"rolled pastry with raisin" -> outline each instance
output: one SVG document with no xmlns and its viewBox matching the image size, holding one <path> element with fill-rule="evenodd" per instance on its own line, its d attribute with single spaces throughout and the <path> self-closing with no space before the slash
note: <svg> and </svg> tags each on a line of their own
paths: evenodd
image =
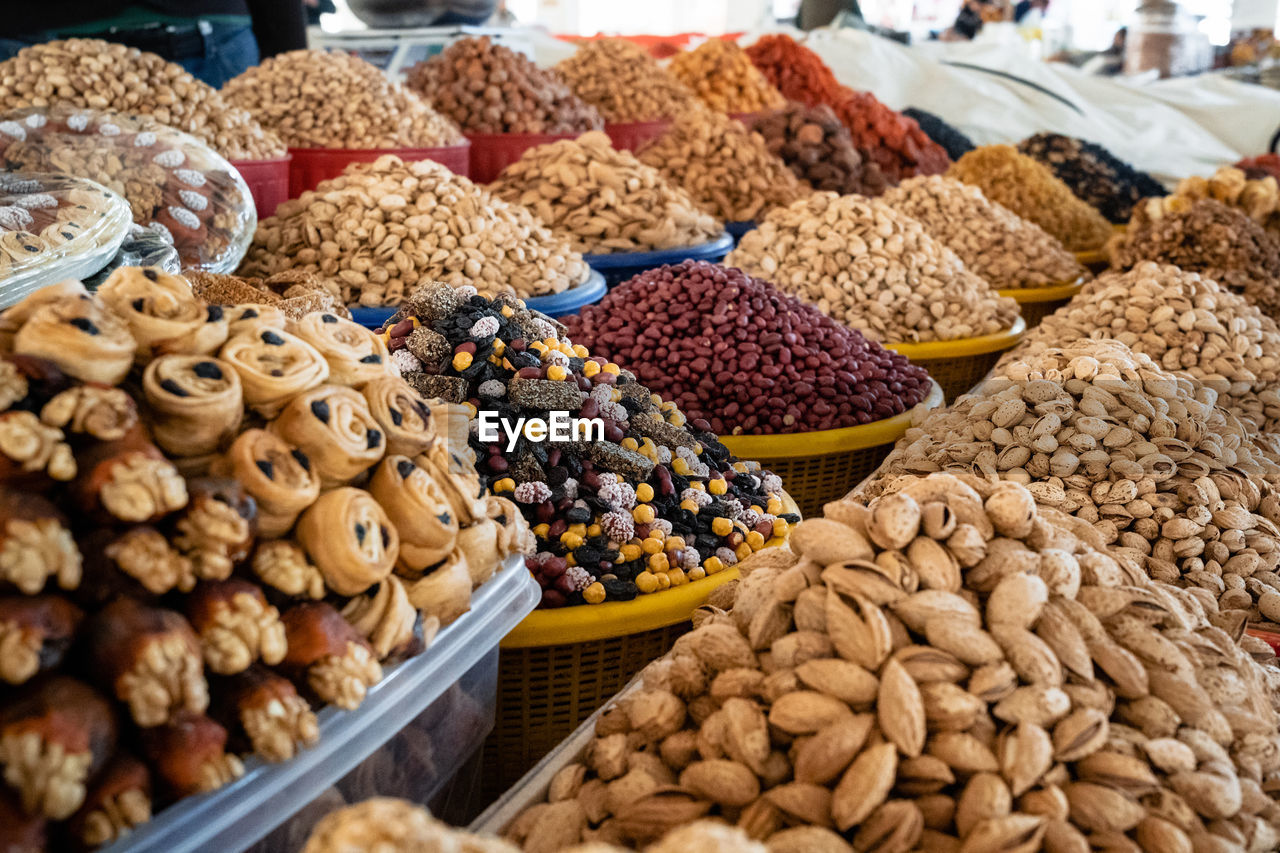
<svg viewBox="0 0 1280 853">
<path fill-rule="evenodd" d="M 223 726 L 201 713 L 183 712 L 164 725 L 146 729 L 141 734 L 142 748 L 157 777 L 174 796 L 179 798 L 216 790 L 243 775 L 244 766 L 237 756 L 226 751 L 228 732 Z"/>
<path fill-rule="evenodd" d="M 62 513 L 50 502 L 38 495 L 0 487 L 0 591 L 12 586 L 25 595 L 36 595 L 53 579 L 63 590 L 72 590 L 80 585 L 83 565 L 81 553 Z"/>
<path fill-rule="evenodd" d="M 41 408 L 40 419 L 45 424 L 75 434 L 85 435 L 99 440 L 110 441 L 124 438 L 138 423 L 138 411 L 132 397 L 123 389 L 97 384 L 76 385 L 55 395 Z"/>
<path fill-rule="evenodd" d="M 19 596 L 0 596 L 0 680 L 13 685 L 23 684 L 40 673 L 58 668 L 76 637 L 84 615 L 80 609 L 61 595 L 23 595 Z"/>
<path fill-rule="evenodd" d="M 250 429 L 238 436 L 224 456 L 212 464 L 211 471 L 215 475 L 234 478 L 256 503 L 258 531 L 263 538 L 281 537 L 292 528 L 301 512 L 313 503 L 320 494 L 320 481 L 310 458 L 302 451 L 274 434 L 261 429 Z"/>
<path fill-rule="evenodd" d="M 460 531 L 457 540 L 457 548 L 465 555 L 473 587 L 478 587 L 492 577 L 497 570 L 502 559 L 505 555 L 500 548 L 500 540 L 505 537 L 505 532 L 493 519 L 485 518 Z"/>
<path fill-rule="evenodd" d="M 240 375 L 245 403 L 266 418 L 273 418 L 286 403 L 298 395 L 322 384 L 329 376 L 329 364 L 315 348 L 288 332 L 266 327 L 251 334 L 241 334 L 227 341 L 218 355 Z"/>
<path fill-rule="evenodd" d="M 9 789 L 0 786 L 0 849 L 8 853 L 45 853 L 49 850 L 48 827 L 48 819 L 39 814 L 31 815 L 24 810 L 16 794 Z"/>
<path fill-rule="evenodd" d="M 515 503 L 506 498 L 495 495 L 491 495 L 486 498 L 487 517 L 499 526 L 498 549 L 501 558 L 516 553 L 532 554 L 536 548 L 536 539 L 522 513 Z"/>
<path fill-rule="evenodd" d="M 352 596 L 360 594 L 389 575 L 394 567 L 399 549 L 399 534 L 379 504 L 368 492 L 346 486 L 324 494 L 301 515 L 295 535 L 298 542 L 305 550 L 310 561 L 320 570 L 328 587 L 339 595 Z"/>
<path fill-rule="evenodd" d="M 232 578 L 226 580 L 200 583 L 183 601 L 184 610 L 202 645 L 205 663 L 209 670 L 220 675 L 232 675 L 243 671 L 257 661 L 272 665 L 280 663 L 285 655 L 285 633 L 278 610 L 268 602 L 261 588 L 246 580 Z"/>
<path fill-rule="evenodd" d="M 173 456 L 192 457 L 215 452 L 234 437 L 243 418 L 244 404 L 242 387 L 238 373 L 227 364 L 209 355 L 163 355 L 150 362 L 143 375 L 142 389 L 150 409 L 152 433 L 157 444 Z"/>
<path fill-rule="evenodd" d="M 125 321 L 136 341 L 135 357 L 138 364 L 144 364 L 157 354 L 172 353 L 203 355 L 213 353 L 227 341 L 228 326 L 224 311 L 220 306 L 208 306 L 194 295 L 188 282 L 179 276 L 169 274 L 158 268 L 121 267 L 114 271 L 98 290 L 98 295 L 110 310 Z"/>
<path fill-rule="evenodd" d="M 431 475 L 448 499 L 459 525 L 465 527 L 487 516 L 486 499 L 488 492 L 483 486 L 472 462 L 452 450 L 446 442 L 436 442 L 429 450 L 417 456 L 414 461 Z"/>
<path fill-rule="evenodd" d="M 420 394 L 399 377 L 388 375 L 369 381 L 360 390 L 368 405 L 371 414 L 386 436 L 386 453 L 413 457 L 428 450 L 437 439 L 428 405 Z"/>
<path fill-rule="evenodd" d="M 137 344 L 127 324 L 90 296 L 64 298 L 39 306 L 16 333 L 13 340 L 13 353 L 47 359 L 69 376 L 83 381 L 117 385 L 126 377 L 132 367 Z"/>
<path fill-rule="evenodd" d="M 398 577 L 391 575 L 382 580 L 377 587 L 350 600 L 340 613 L 371 645 L 377 658 L 384 662 L 393 656 L 398 659 L 411 656 L 421 651 L 423 647 L 419 612 L 410 602 L 403 583 Z"/>
<path fill-rule="evenodd" d="M 87 848 L 96 848 L 118 840 L 151 819 L 152 811 L 151 780 L 147 767 L 135 757 L 125 752 L 116 752 L 88 791 L 82 806 L 69 822 L 67 828 L 74 841 Z"/>
<path fill-rule="evenodd" d="M 250 303 L 225 308 L 229 326 L 229 338 L 244 334 L 254 334 L 264 329 L 287 330 L 289 319 L 281 309 L 273 305 Z"/>
<path fill-rule="evenodd" d="M 31 293 L 18 302 L 0 312 L 0 351 L 7 352 L 12 351 L 14 337 L 19 329 L 29 320 L 34 312 L 39 308 L 66 298 L 88 297 L 88 292 L 82 282 L 72 279 L 68 279 L 43 287 Z"/>
<path fill-rule="evenodd" d="M 385 436 L 371 414 L 364 398 L 355 390 L 341 386 L 325 384 L 295 397 L 268 426 L 268 430 L 300 449 L 307 455 L 319 476 L 322 490 L 344 485 L 377 463 L 384 455 L 386 444 Z"/>
<path fill-rule="evenodd" d="M 188 480 L 189 503 L 176 522 L 173 543 L 183 554 L 191 559 L 195 575 L 202 580 L 224 580 L 229 577 L 236 566 L 248 558 L 251 552 L 256 530 L 256 503 L 236 479 L 209 477 Z"/>
<path fill-rule="evenodd" d="M 454 550 L 443 563 L 418 579 L 410 582 L 406 589 L 411 603 L 427 617 L 437 618 L 441 626 L 446 626 L 470 609 L 472 582 L 465 555 L 460 551 Z"/>
<path fill-rule="evenodd" d="M 251 565 L 254 574 L 266 585 L 290 597 L 318 600 L 324 598 L 326 594 L 324 578 L 320 570 L 308 561 L 306 553 L 300 546 L 290 540 L 271 540 L 260 543 L 252 558 Z"/>
<path fill-rule="evenodd" d="M 87 645 L 93 670 L 119 701 L 129 707 L 133 720 L 142 728 L 158 726 L 170 721 L 182 712 L 203 713 L 208 704 L 208 690 L 204 675 L 201 643 L 191 626 L 180 613 L 150 606 L 129 598 L 122 598 L 108 605 L 91 619 L 86 629 Z"/>
<path fill-rule="evenodd" d="M 98 443 L 78 456 L 79 470 L 71 489 L 80 509 L 87 513 L 104 519 L 135 523 L 150 523 L 186 506 L 188 498 L 186 482 L 174 466 L 140 429 L 135 429 L 120 440 Z"/>
<path fill-rule="evenodd" d="M 377 468 L 367 487 L 369 492 L 381 506 L 400 534 L 400 547 L 396 567 L 401 574 L 413 576 L 440 562 L 453 550 L 458 536 L 459 527 L 448 498 L 435 478 L 405 456 L 388 456 Z"/>
<path fill-rule="evenodd" d="M 284 666 L 302 678 L 319 699 L 346 710 L 354 710 L 363 702 L 368 689 L 382 679 L 382 669 L 367 641 L 356 632 L 331 605 L 323 602 L 308 602 L 295 605 L 283 613 L 288 645 Z"/>
<path fill-rule="evenodd" d="M 116 748 L 118 728 L 114 710 L 107 699 L 84 683 L 66 676 L 52 676 L 32 683 L 7 702 L 0 714 L 0 767 L 4 780 L 15 790 L 25 811 L 59 821 L 70 817 L 84 802 L 87 783 L 105 764 Z"/>
<path fill-rule="evenodd" d="M 298 694 L 292 682 L 258 663 L 240 673 L 218 681 L 215 689 L 218 705 L 224 722 L 234 720 L 234 726 L 244 732 L 254 753 L 267 762 L 281 762 L 291 758 L 302 749 L 314 745 L 319 739 L 318 723 L 315 714 L 305 699 Z"/>
<path fill-rule="evenodd" d="M 330 381 L 335 384 L 357 387 L 383 376 L 394 375 L 386 345 L 378 335 L 354 322 L 329 312 L 315 312 L 306 315 L 292 324 L 291 331 L 314 347 L 324 356 L 330 367 Z"/>
</svg>

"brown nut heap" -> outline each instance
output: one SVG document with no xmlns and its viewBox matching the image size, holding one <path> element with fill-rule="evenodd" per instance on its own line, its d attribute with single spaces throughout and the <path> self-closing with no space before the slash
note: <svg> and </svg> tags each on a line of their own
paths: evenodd
<svg viewBox="0 0 1280 853">
<path fill-rule="evenodd" d="M 593 131 L 573 140 L 563 140 L 529 149 L 518 161 L 506 167 L 490 187 L 496 197 L 531 210 L 538 220 L 548 225 L 556 235 L 568 241 L 573 251 L 591 254 L 647 251 L 699 245 L 713 240 L 723 232 L 723 223 L 701 209 L 687 191 L 663 178 L 658 170 L 640 162 L 631 152 L 613 150 L 608 135 Z"/>
<path fill-rule="evenodd" d="M 849 131 L 827 104 L 811 106 L 792 102 L 783 109 L 756 115 L 749 128 L 762 136 L 769 151 L 782 159 L 797 177 L 811 185 L 814 190 L 835 192 L 839 195 L 856 194 L 872 197 L 879 196 L 885 191 L 888 181 L 874 160 L 865 156 L 855 148 Z"/>
<path fill-rule="evenodd" d="M 1209 620 L 1202 597 L 1150 580 L 1128 556 L 1108 554 L 1087 523 L 1038 505 L 1028 489 L 975 476 L 905 477 L 867 508 L 846 500 L 826 504 L 826 517 L 802 521 L 786 548 L 763 550 L 739 565 L 743 576 L 728 611 L 708 607 L 695 629 L 644 671 L 641 684 L 604 712 L 582 757 L 552 777 L 545 799 L 516 816 L 503 833 L 530 853 L 589 843 L 592 850 L 637 849 L 666 835 L 651 851 L 761 849 L 688 842 L 689 824 L 706 815 L 731 824 L 774 851 L 904 851 L 1271 850 L 1280 844 L 1280 814 L 1270 780 L 1280 767 L 1276 712 L 1268 698 L 1277 676 Z"/>
<path fill-rule="evenodd" d="M 747 130 L 741 123 L 721 113 L 701 110 L 685 114 L 664 135 L 643 148 L 639 154 L 640 161 L 659 170 L 670 182 L 684 189 L 705 209 L 724 221 L 731 222 L 754 221 L 770 209 L 788 205 L 811 192 L 781 160 L 768 151 L 761 137 Z"/>
<path fill-rule="evenodd" d="M 1274 235 L 1280 234 L 1280 188 L 1275 177 L 1269 176 L 1257 179 L 1249 179 L 1245 172 L 1235 167 L 1223 166 L 1208 178 L 1193 176 L 1183 179 L 1178 185 L 1173 195 L 1158 200 L 1162 208 L 1178 210 L 1181 206 L 1179 202 L 1212 199 L 1242 211 L 1251 219 Z M 1157 218 L 1156 210 L 1147 200 L 1148 212 L 1152 218 Z"/>
<path fill-rule="evenodd" d="M 1072 194 L 1067 185 L 1057 178 L 1048 167 L 1008 145 L 987 145 L 966 153 L 945 172 L 947 176 L 979 187 L 990 201 L 1003 205 L 1018 215 L 1037 224 L 1071 251 L 1082 252 L 1101 248 L 1112 235 L 1111 225 L 1098 211 Z"/>
<path fill-rule="evenodd" d="M 289 147 L 366 149 L 370 148 L 439 147 L 457 145 L 464 139 L 454 122 L 434 111 L 415 94 L 390 80 L 381 70 L 357 56 L 342 51 L 296 50 L 270 57 L 227 82 L 220 92 L 230 105 L 247 110 L 260 124 L 276 133 Z"/>
<path fill-rule="evenodd" d="M 1111 264 L 1114 269 L 1128 269 L 1144 259 L 1173 264 L 1185 270 L 1198 272 L 1239 293 L 1272 318 L 1280 317 L 1280 239 L 1253 222 L 1243 211 L 1213 199 L 1190 201 L 1176 195 L 1168 199 L 1152 199 L 1137 207 L 1124 235 L 1115 239 L 1111 247 Z"/>
<path fill-rule="evenodd" d="M 573 55 L 557 64 L 555 69 L 581 99 L 596 107 L 606 122 L 619 123 L 654 121 L 681 116 L 700 106 L 697 97 L 676 77 L 664 68 L 643 48 L 631 41 L 619 38 L 603 38 L 580 43 Z"/>
<path fill-rule="evenodd" d="M 586 281 L 591 271 L 579 255 L 522 207 L 510 205 L 430 160 L 406 164 L 394 156 L 385 156 L 370 164 L 352 164 L 344 174 L 280 206 L 259 228 L 240 273 L 263 278 L 287 270 L 315 272 L 342 280 L 344 304 L 366 306 L 397 305 L 418 285 L 430 280 L 528 296 L 556 293 Z"/>
<path fill-rule="evenodd" d="M 555 71 L 540 69 L 527 57 L 485 37 L 460 39 L 435 56 L 410 68 L 407 73 L 406 86 L 418 93 L 438 111 L 452 119 L 467 133 L 486 134 L 512 133 L 521 134 L 575 133 L 601 129 L 604 122 L 595 108 L 578 97 Z"/>
<path fill-rule="evenodd" d="M 1058 241 L 1033 222 L 1023 219 L 1002 205 L 987 199 L 980 188 L 949 178 L 930 176 L 907 179 L 881 196 L 884 202 L 921 223 L 931 235 L 956 253 L 969 269 L 998 289 L 1027 288 L 1069 283 L 1087 275 L 1087 271 Z"/>
<path fill-rule="evenodd" d="M 671 60 L 670 71 L 710 107 L 725 113 L 751 113 L 780 108 L 785 105 L 785 99 L 753 64 L 745 52 L 735 42 L 722 38 L 710 38 L 694 49 L 676 54 Z"/>
<path fill-rule="evenodd" d="M 288 152 L 282 140 L 264 129 L 244 110 L 229 106 L 219 92 L 158 55 L 99 40 L 74 38 L 25 47 L 15 56 L 0 63 L 0 110 L 64 103 L 97 109 L 114 109 L 124 113 L 148 115 L 162 123 L 197 136 L 229 160 L 252 160 L 282 157 Z"/>
<path fill-rule="evenodd" d="M 1019 312 L 1015 301 L 997 295 L 985 281 L 967 270 L 957 256 L 927 233 L 922 225 L 877 199 L 814 192 L 811 196 L 767 215 L 756 230 L 749 232 L 725 261 L 725 265 L 738 267 L 817 307 L 827 315 L 879 342 L 938 341 L 976 337 L 1012 328 Z"/>
</svg>

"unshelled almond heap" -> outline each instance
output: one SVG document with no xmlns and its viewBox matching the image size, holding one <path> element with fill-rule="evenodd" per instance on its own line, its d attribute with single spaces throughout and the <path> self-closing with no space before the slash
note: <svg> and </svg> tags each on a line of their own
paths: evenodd
<svg viewBox="0 0 1280 853">
<path fill-rule="evenodd" d="M 1018 308 L 1014 300 L 998 296 L 987 282 L 967 270 L 957 256 L 925 231 L 920 223 L 901 214 L 881 200 L 823 192 L 769 213 L 756 230 L 749 232 L 724 263 L 776 284 L 779 288 L 819 307 L 824 313 L 879 342 L 937 341 L 976 337 L 1011 328 L 1018 318 Z"/>
<path fill-rule="evenodd" d="M 353 54 L 339 51 L 295 50 L 268 58 L 226 83 L 221 92 L 232 105 L 246 109 L 264 126 L 272 130 L 292 148 L 420 148 L 456 145 L 464 139 L 457 126 L 400 84 L 391 82 L 381 70 Z"/>
<path fill-rule="evenodd" d="M 456 286 L 470 285 L 529 296 L 560 292 L 586 280 L 591 273 L 582 258 L 523 207 L 508 204 L 431 160 L 408 163 L 388 154 L 371 163 L 351 164 L 345 173 L 280 206 L 274 216 L 262 221 L 240 271 L 244 275 L 266 278 L 286 270 L 313 272 L 342 279 L 345 304 L 369 306 L 398 305 L 417 284 L 434 279 Z"/>
<path fill-rule="evenodd" d="M 896 475 L 970 470 L 984 476 L 1025 483 L 1040 504 L 1067 512 L 1093 527 L 1101 541 L 1137 563 L 1157 580 L 1200 589 L 1208 602 L 1227 612 L 1223 620 L 1280 622 L 1280 530 L 1280 499 L 1269 485 L 1278 467 L 1259 451 L 1238 419 L 1214 405 L 1217 394 L 1188 378 L 1173 376 L 1147 357 L 1115 341 L 1078 340 L 1000 365 L 974 395 L 962 396 L 949 410 L 930 416 L 908 432 L 867 487 L 867 495 L 881 494 Z"/>
<path fill-rule="evenodd" d="M 702 106 L 693 92 L 641 47 L 627 39 L 609 38 L 590 41 L 580 44 L 573 55 L 557 64 L 555 68 L 581 99 L 596 107 L 606 122 L 623 123 L 661 120 L 683 115 Z"/>
<path fill-rule="evenodd" d="M 722 222 L 700 208 L 687 191 L 665 179 L 657 170 L 640 162 L 631 152 L 613 150 L 608 136 L 602 132 L 590 132 L 574 140 L 563 140 L 530 149 L 516 162 L 506 167 L 489 188 L 498 199 L 527 208 L 575 250 L 587 254 L 647 251 L 691 246 L 709 242 L 724 232 Z"/>
<path fill-rule="evenodd" d="M 583 757 L 555 774 L 544 801 L 525 810 L 505 830 L 528 853 L 562 850 L 584 841 L 596 852 L 638 847 L 671 832 L 655 849 L 795 853 L 819 851 L 907 851 L 1270 850 L 1280 843 L 1280 813 L 1270 781 L 1280 769 L 1276 713 L 1267 697 L 1276 677 L 1233 638 L 1208 620 L 1213 600 L 1149 580 L 1134 560 L 1109 554 L 1090 524 L 1044 507 L 1022 485 L 938 474 L 898 482 L 899 489 L 863 507 L 844 500 L 826 505 L 825 518 L 802 521 L 786 549 L 765 551 L 747 561 L 730 610 L 704 609 L 697 627 L 643 673 L 643 684 L 603 713 Z M 732 830 L 700 824 L 696 834 L 686 825 L 703 818 L 722 819 L 761 844 L 749 844 Z M 687 847 L 669 844 L 678 832 Z"/>
<path fill-rule="evenodd" d="M 920 222 L 932 236 L 956 253 L 969 269 L 998 289 L 1031 288 L 1074 282 L 1088 273 L 1064 247 L 1035 223 L 1023 219 L 1002 205 L 987 199 L 980 189 L 950 178 L 931 176 L 909 179 L 886 191 L 882 200 L 902 213 Z"/>
<path fill-rule="evenodd" d="M 770 152 L 761 136 L 749 131 L 739 122 L 721 113 L 703 110 L 683 116 L 661 137 L 642 149 L 638 158 L 644 163 L 657 169 L 671 182 L 687 191 L 702 207 L 724 221 L 735 222 L 753 221 L 769 209 L 788 205 L 810 192 L 781 159 Z"/>
<path fill-rule="evenodd" d="M 785 99 L 753 64 L 741 47 L 728 39 L 710 38 L 692 50 L 677 53 L 671 60 L 670 71 L 710 107 L 726 113 L 750 113 L 780 108 L 785 105 Z"/>
</svg>

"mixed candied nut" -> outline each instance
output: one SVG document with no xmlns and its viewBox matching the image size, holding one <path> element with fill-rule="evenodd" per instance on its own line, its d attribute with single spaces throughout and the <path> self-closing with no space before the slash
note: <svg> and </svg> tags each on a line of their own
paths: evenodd
<svg viewBox="0 0 1280 853">
<path fill-rule="evenodd" d="M 1096 208 L 1111 223 L 1122 224 L 1128 221 L 1135 205 L 1144 199 L 1165 196 L 1165 189 L 1154 177 L 1131 166 L 1100 145 L 1084 140 L 1053 133 L 1038 133 L 1018 143 L 1018 150 L 1049 167 L 1059 179 L 1065 183 L 1077 197 Z"/>
<path fill-rule="evenodd" d="M 536 553 L 526 561 L 543 587 L 543 607 L 627 599 L 720 572 L 756 550 L 780 542 L 798 516 L 787 512 L 779 479 L 753 463 L 735 462 L 704 420 L 689 421 L 673 402 L 662 400 L 627 370 L 571 341 L 563 327 L 506 296 L 487 297 L 462 289 L 427 284 L 387 322 L 382 334 L 406 381 L 424 395 L 468 407 L 473 418 L 468 442 L 476 455 L 480 482 L 494 493 L 508 497 L 528 519 L 537 538 Z M 500 419 L 547 418 L 557 410 L 585 420 L 599 418 L 603 435 L 590 433 L 576 441 L 542 443 L 523 430 L 512 436 L 497 429 Z M 496 439 L 481 433 L 481 418 L 494 425 Z"/>
<path fill-rule="evenodd" d="M 729 114 L 752 113 L 779 108 L 784 105 L 784 98 L 753 65 L 746 53 L 733 41 L 723 38 L 709 38 L 691 50 L 684 51 L 675 55 L 669 65 L 670 72 L 713 109 Z"/>
<path fill-rule="evenodd" d="M 854 148 L 851 135 L 828 105 L 808 106 L 792 102 L 783 109 L 757 115 L 751 122 L 750 129 L 763 137 L 767 150 L 782 159 L 797 177 L 817 191 L 830 191 L 840 195 L 857 194 L 871 197 L 880 196 L 888 184 L 875 162 Z"/>
<path fill-rule="evenodd" d="M 604 38 L 581 42 L 571 56 L 555 65 L 555 69 L 578 97 L 597 109 L 606 122 L 613 123 L 655 121 L 683 116 L 700 105 L 692 91 L 641 47 L 628 39 Z"/>
</svg>

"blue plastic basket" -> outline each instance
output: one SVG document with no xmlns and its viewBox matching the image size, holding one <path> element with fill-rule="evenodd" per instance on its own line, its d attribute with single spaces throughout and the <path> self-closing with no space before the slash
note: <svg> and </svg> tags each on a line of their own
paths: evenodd
<svg viewBox="0 0 1280 853">
<path fill-rule="evenodd" d="M 355 322 L 369 329 L 376 330 L 381 328 L 385 323 L 399 308 L 392 306 L 384 307 L 350 307 L 349 310 Z"/>
<path fill-rule="evenodd" d="M 733 235 L 726 231 L 716 240 L 696 246 L 641 253 L 621 253 L 583 256 L 591 268 L 603 274 L 609 289 L 645 271 L 669 264 L 676 264 L 686 260 L 697 260 L 719 262 L 727 255 L 734 245 Z"/>
<path fill-rule="evenodd" d="M 751 221 L 731 222 L 726 224 L 726 231 L 733 237 L 735 246 L 747 232 L 754 230 L 758 224 L 753 220 Z"/>
</svg>

